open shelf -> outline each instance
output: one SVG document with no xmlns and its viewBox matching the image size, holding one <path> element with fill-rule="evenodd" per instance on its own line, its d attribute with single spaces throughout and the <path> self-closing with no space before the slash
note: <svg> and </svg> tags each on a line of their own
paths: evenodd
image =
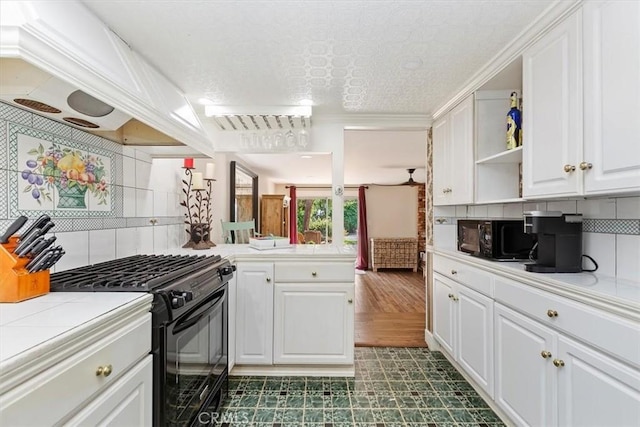
<svg viewBox="0 0 640 427">
<path fill-rule="evenodd" d="M 475 162 L 477 164 L 487 164 L 510 163 L 522 163 L 522 146 L 513 149 L 504 151 L 491 156 L 480 159 Z"/>
</svg>

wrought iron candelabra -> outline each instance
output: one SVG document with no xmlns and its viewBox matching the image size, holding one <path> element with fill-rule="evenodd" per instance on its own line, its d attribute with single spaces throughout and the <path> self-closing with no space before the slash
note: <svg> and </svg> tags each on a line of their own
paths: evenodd
<svg viewBox="0 0 640 427">
<path fill-rule="evenodd" d="M 180 203 L 186 210 L 184 223 L 190 227 L 185 230 L 190 238 L 182 247 L 198 250 L 207 249 L 216 246 L 211 240 L 211 225 L 212 221 L 211 208 L 212 183 L 215 179 L 205 179 L 207 189 L 193 189 L 193 167 L 183 167 L 188 180 L 184 178 L 182 181 L 184 185 L 183 192 L 185 196 L 185 200 Z"/>
</svg>

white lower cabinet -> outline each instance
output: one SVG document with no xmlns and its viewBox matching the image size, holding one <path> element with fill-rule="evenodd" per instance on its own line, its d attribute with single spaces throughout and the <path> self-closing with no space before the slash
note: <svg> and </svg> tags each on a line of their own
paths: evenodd
<svg viewBox="0 0 640 427">
<path fill-rule="evenodd" d="M 640 425 L 640 371 L 622 363 L 597 350 L 593 349 L 496 302 L 495 310 L 496 345 L 495 350 L 496 374 L 495 402 L 518 425 L 543 426 L 614 426 L 619 427 Z"/>
<path fill-rule="evenodd" d="M 97 339 L 96 335 L 100 336 L 100 330 L 83 336 L 70 338 L 67 344 L 77 346 L 77 352 L 0 395 L 0 426 L 92 425 L 117 426 L 152 426 L 152 386 L 151 326 L 151 312 L 131 314 L 119 320 L 103 319 L 102 327 L 111 332 Z"/>
<path fill-rule="evenodd" d="M 273 290 L 274 264 L 269 262 L 239 262 L 237 266 L 236 325 L 236 345 L 235 364 L 271 365 L 273 361 Z"/>
<path fill-rule="evenodd" d="M 446 351 L 450 354 L 484 391 L 493 397 L 493 300 L 459 283 L 453 281 L 437 273 L 434 276 L 434 335 Z"/>
<path fill-rule="evenodd" d="M 563 426 L 597 427 L 604 426 L 640 426 L 640 372 L 625 365 L 599 352 L 559 334 L 558 339 L 558 358 L 563 364 L 555 370 L 558 378 L 558 425 Z"/>
<path fill-rule="evenodd" d="M 69 426 L 81 426 L 85 425 L 100 426 L 152 426 L 152 381 L 153 375 L 152 370 L 153 360 L 150 354 L 103 393 L 95 399 L 79 413 L 65 424 Z"/>
<path fill-rule="evenodd" d="M 552 330 L 496 302 L 495 312 L 495 401 L 517 425 L 548 426 L 555 426 L 553 405 L 555 405 L 556 399 L 553 393 L 556 381 L 555 372 L 547 368 L 556 352 Z"/>
<path fill-rule="evenodd" d="M 354 365 L 354 273 L 353 262 L 333 261 L 321 261 L 305 262 L 285 260 L 273 262 L 237 262 L 235 338 L 235 365 Z"/>
<path fill-rule="evenodd" d="M 354 359 L 354 288 L 352 283 L 338 284 L 325 283 L 321 284 L 305 283 L 275 283 L 274 308 L 274 364 L 352 364 Z"/>
</svg>

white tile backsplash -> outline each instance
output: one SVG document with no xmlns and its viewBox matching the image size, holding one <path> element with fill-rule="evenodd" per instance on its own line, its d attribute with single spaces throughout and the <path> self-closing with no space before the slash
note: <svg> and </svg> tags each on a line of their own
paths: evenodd
<svg viewBox="0 0 640 427">
<path fill-rule="evenodd" d="M 466 218 L 468 214 L 468 210 L 466 205 L 460 205 L 456 206 L 455 216 L 459 218 Z"/>
<path fill-rule="evenodd" d="M 138 254 L 150 254 L 154 253 L 154 227 L 136 227 L 137 240 L 137 244 L 136 246 Z"/>
<path fill-rule="evenodd" d="M 488 206 L 484 205 L 478 205 L 476 206 L 469 206 L 468 211 L 468 216 L 471 218 L 487 218 L 488 216 Z"/>
<path fill-rule="evenodd" d="M 89 230 L 89 263 L 92 264 L 112 260 L 116 258 L 116 229 L 107 229 L 105 230 Z"/>
<path fill-rule="evenodd" d="M 617 198 L 617 219 L 640 219 L 640 197 L 631 197 L 627 198 Z"/>
<path fill-rule="evenodd" d="M 151 189 L 151 164 L 140 160 L 135 160 L 135 187 L 139 189 Z"/>
<path fill-rule="evenodd" d="M 513 203 L 509 204 L 505 204 L 503 210 L 504 219 L 505 218 L 517 218 L 522 219 L 523 217 L 523 204 L 521 203 Z"/>
<path fill-rule="evenodd" d="M 123 158 L 123 186 L 128 187 L 134 188 L 136 185 L 136 162 L 134 158 L 125 155 Z"/>
<path fill-rule="evenodd" d="M 616 276 L 619 278 L 629 280 L 636 282 L 640 282 L 640 236 L 636 235 L 616 235 Z"/>
<path fill-rule="evenodd" d="M 136 217 L 152 217 L 154 214 L 154 200 L 153 191 L 141 189 L 137 188 L 135 197 L 136 203 Z"/>
<path fill-rule="evenodd" d="M 137 230 L 134 228 L 121 228 L 116 230 L 116 257 L 119 258 L 131 256 L 136 255 L 137 251 Z"/>
<path fill-rule="evenodd" d="M 439 248 L 451 250 L 456 250 L 456 237 L 457 229 L 456 225 L 448 225 L 436 225 L 433 227 L 434 233 L 433 237 L 434 245 Z"/>
<path fill-rule="evenodd" d="M 89 231 L 76 231 L 74 232 L 68 232 L 56 233 L 56 245 L 60 245 L 65 251 L 65 255 L 55 264 L 55 271 L 61 271 L 87 265 L 89 262 Z"/>
<path fill-rule="evenodd" d="M 136 217 L 136 189 L 132 187 L 123 187 L 123 217 Z"/>
<path fill-rule="evenodd" d="M 167 226 L 161 226 L 157 225 L 152 227 L 153 233 L 153 244 L 154 252 L 165 251 L 168 249 L 168 231 Z"/>
<path fill-rule="evenodd" d="M 171 225 L 167 227 L 168 231 L 168 247 L 171 248 L 179 247 L 183 245 L 187 242 L 187 233 L 182 225 Z"/>
<path fill-rule="evenodd" d="M 153 193 L 153 217 L 161 217 L 168 216 L 168 196 L 166 192 L 158 190 L 154 190 Z"/>
<path fill-rule="evenodd" d="M 547 203 L 545 202 L 527 202 L 523 204 L 523 212 L 534 211 L 546 211 L 547 209 Z"/>
<path fill-rule="evenodd" d="M 456 216 L 456 207 L 454 206 L 435 206 L 434 209 L 434 217 L 452 217 Z"/>
<path fill-rule="evenodd" d="M 597 263 L 599 267 L 597 273 L 607 276 L 614 277 L 616 273 L 616 235 L 612 234 L 596 233 L 583 233 L 583 253 L 593 258 Z M 583 259 L 583 268 L 592 269 L 594 265 L 587 259 Z"/>
<path fill-rule="evenodd" d="M 577 201 L 548 201 L 547 204 L 547 211 L 560 211 L 565 214 L 570 213 L 577 213 Z"/>
<path fill-rule="evenodd" d="M 616 199 L 588 199 L 586 200 L 581 200 L 577 201 L 577 212 L 583 214 L 583 218 L 598 219 L 612 219 L 616 217 Z"/>
<path fill-rule="evenodd" d="M 488 208 L 488 218 L 503 218 L 504 216 L 504 208 L 502 204 L 497 204 L 495 205 L 488 205 L 487 210 Z"/>
</svg>

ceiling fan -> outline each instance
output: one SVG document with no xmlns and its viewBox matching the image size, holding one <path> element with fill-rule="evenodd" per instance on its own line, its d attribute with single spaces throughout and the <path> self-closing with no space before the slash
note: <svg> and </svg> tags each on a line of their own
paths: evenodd
<svg viewBox="0 0 640 427">
<path fill-rule="evenodd" d="M 419 182 L 414 180 L 412 176 L 416 169 L 417 168 L 410 168 L 406 169 L 409 174 L 409 178 L 407 181 L 397 184 L 376 184 L 374 185 L 383 186 L 411 186 L 422 185 L 425 183 Z"/>
<path fill-rule="evenodd" d="M 414 180 L 412 176 L 416 169 L 417 168 L 408 168 L 407 171 L 409 174 L 409 179 L 405 182 L 399 185 L 407 185 L 411 186 L 424 184 Z"/>
</svg>

